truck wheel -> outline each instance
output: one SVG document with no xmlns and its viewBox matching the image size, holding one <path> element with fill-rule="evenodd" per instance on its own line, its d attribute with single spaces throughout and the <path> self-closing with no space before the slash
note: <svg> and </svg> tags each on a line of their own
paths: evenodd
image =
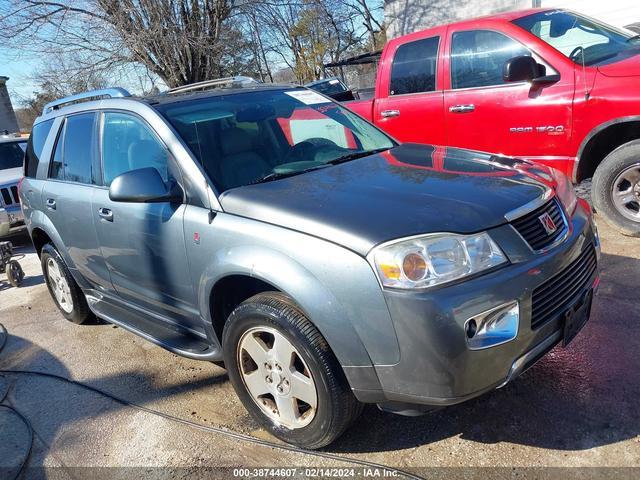
<svg viewBox="0 0 640 480">
<path fill-rule="evenodd" d="M 593 178 L 592 193 L 592 199 L 597 211 L 602 214 L 607 222 L 623 234 L 636 237 L 640 236 L 640 141 L 636 140 L 628 143 L 615 150 L 605 158 L 597 168 Z"/>
<path fill-rule="evenodd" d="M 235 390 L 245 407 L 256 420 L 275 436 L 286 442 L 305 448 L 314 449 L 328 445 L 341 435 L 362 411 L 362 405 L 353 395 L 338 361 L 319 332 L 290 298 L 278 292 L 269 292 L 256 295 L 245 301 L 232 312 L 225 326 L 223 336 L 224 358 L 228 373 Z"/>
<path fill-rule="evenodd" d="M 88 323 L 93 317 L 83 293 L 71 275 L 63 259 L 53 245 L 49 243 L 42 248 L 41 255 L 41 263 L 44 276 L 50 293 L 56 305 L 64 317 L 71 322 L 78 324 Z"/>
</svg>

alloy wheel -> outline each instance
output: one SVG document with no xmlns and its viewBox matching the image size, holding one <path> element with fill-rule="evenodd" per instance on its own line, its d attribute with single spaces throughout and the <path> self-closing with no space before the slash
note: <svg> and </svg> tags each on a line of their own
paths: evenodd
<svg viewBox="0 0 640 480">
<path fill-rule="evenodd" d="M 636 222 L 640 222 L 640 163 L 637 163 L 627 168 L 618 175 L 613 183 L 612 194 L 612 200 L 616 209 L 620 214 L 629 219 Z"/>
<path fill-rule="evenodd" d="M 57 263 L 52 257 L 47 260 L 47 275 L 49 284 L 58 304 L 63 311 L 70 314 L 73 310 L 73 301 L 70 287 L 66 279 L 62 274 Z"/>
<path fill-rule="evenodd" d="M 276 329 L 265 327 L 256 327 L 245 332 L 239 342 L 237 352 L 242 380 L 249 394 L 265 415 L 277 424 L 290 429 L 302 428 L 312 421 L 316 413 L 318 398 L 315 382 L 306 363 L 298 351 L 286 337 Z"/>
</svg>

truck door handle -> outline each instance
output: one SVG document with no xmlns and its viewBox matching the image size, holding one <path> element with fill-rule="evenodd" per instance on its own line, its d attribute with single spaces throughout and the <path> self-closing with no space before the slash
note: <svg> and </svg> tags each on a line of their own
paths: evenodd
<svg viewBox="0 0 640 480">
<path fill-rule="evenodd" d="M 98 215 L 103 219 L 107 221 L 112 222 L 113 220 L 113 213 L 110 209 L 102 207 L 98 209 Z"/>
<path fill-rule="evenodd" d="M 397 117 L 400 115 L 400 111 L 398 110 L 384 110 L 382 111 L 381 112 L 381 116 L 384 118 L 388 118 Z"/>
<path fill-rule="evenodd" d="M 46 200 L 46 207 L 51 210 L 55 210 L 56 208 L 56 201 L 53 199 L 50 198 Z"/>
<path fill-rule="evenodd" d="M 459 105 L 451 106 L 448 110 L 452 113 L 470 113 L 475 111 L 475 105 L 471 104 L 466 104 L 468 105 Z"/>
</svg>

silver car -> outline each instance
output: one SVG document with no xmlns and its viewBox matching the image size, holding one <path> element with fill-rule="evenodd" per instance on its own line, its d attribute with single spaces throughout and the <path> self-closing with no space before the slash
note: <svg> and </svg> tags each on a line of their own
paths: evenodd
<svg viewBox="0 0 640 480">
<path fill-rule="evenodd" d="M 568 344 L 587 322 L 598 277 L 599 242 L 590 208 L 575 196 L 572 185 L 562 173 L 521 160 L 453 148 L 400 144 L 355 114 L 317 92 L 299 87 L 255 84 L 244 79 L 230 79 L 183 87 L 153 97 L 135 98 L 120 88 L 91 92 L 50 103 L 34 124 L 25 162 L 25 178 L 20 191 L 27 224 L 54 301 L 67 319 L 80 325 L 96 315 L 182 356 L 207 361 L 223 361 L 236 391 L 248 411 L 279 439 L 311 449 L 331 444 L 356 419 L 364 403 L 376 403 L 384 410 L 410 415 L 468 400 L 510 382 L 558 343 Z"/>
</svg>

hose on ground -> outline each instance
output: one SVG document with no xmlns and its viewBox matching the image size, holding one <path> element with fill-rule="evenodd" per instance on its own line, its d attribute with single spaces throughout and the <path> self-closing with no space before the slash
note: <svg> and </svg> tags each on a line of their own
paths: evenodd
<svg viewBox="0 0 640 480">
<path fill-rule="evenodd" d="M 146 407 L 127 400 L 87 384 L 59 375 L 46 372 L 14 369 L 6 370 L 0 369 L 0 374 L 15 375 L 28 375 L 53 379 L 85 389 L 110 399 L 124 406 L 138 410 L 177 423 L 206 432 L 219 434 L 234 439 L 271 448 L 333 460 L 395 473 L 404 477 L 416 480 L 422 480 L 422 477 L 406 471 L 376 463 L 326 452 L 309 450 L 286 444 L 280 444 L 223 428 L 205 425 Z M 18 478 L 27 463 L 32 448 L 33 438 L 33 428 L 27 419 L 13 407 L 5 405 L 0 406 L 13 410 L 24 422 L 30 431 L 31 445 L 27 454 L 14 479 Z M 6 344 L 8 337 L 7 329 L 0 322 L 0 354 Z"/>
</svg>

